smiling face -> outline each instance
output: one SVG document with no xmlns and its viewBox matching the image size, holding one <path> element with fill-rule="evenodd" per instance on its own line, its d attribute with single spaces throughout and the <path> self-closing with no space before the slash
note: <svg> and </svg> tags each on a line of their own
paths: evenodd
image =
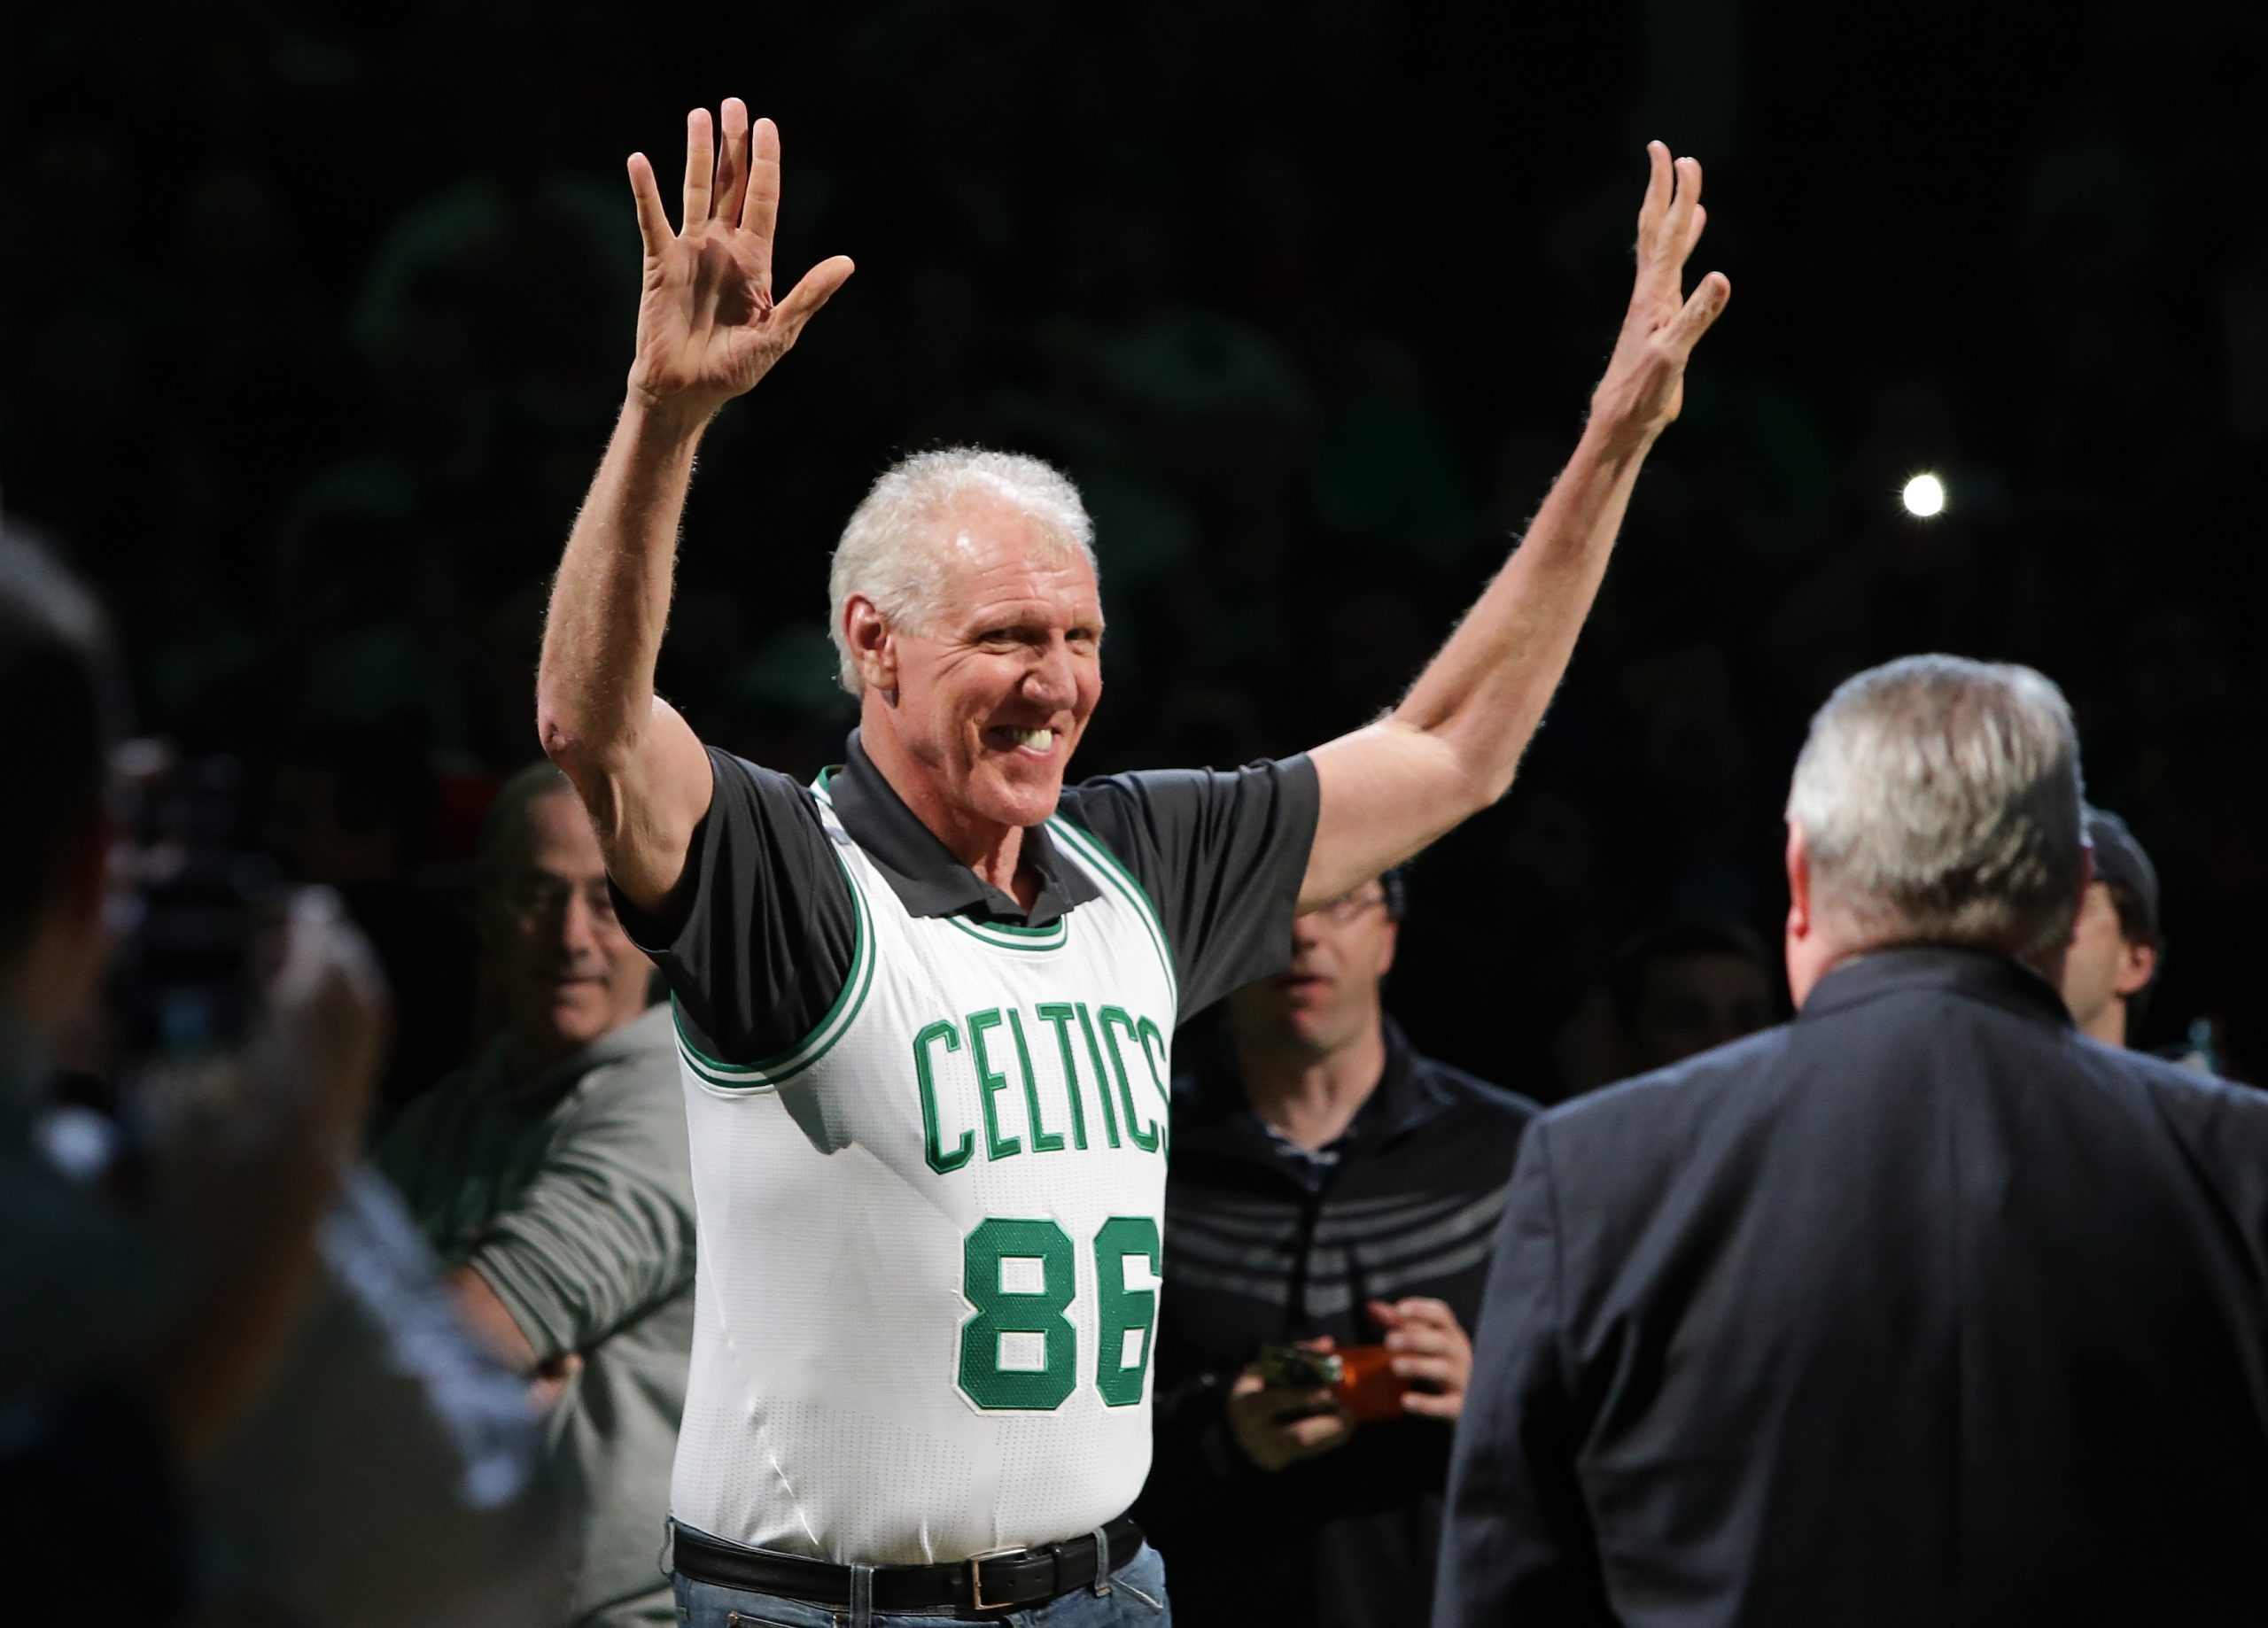
<svg viewBox="0 0 2268 1628">
<path fill-rule="evenodd" d="M 1038 825 L 1054 812 L 1067 766 L 1101 694 L 1101 609 L 1095 572 L 1077 549 L 1065 547 L 1015 507 L 995 498 L 971 498 L 960 502 L 944 522 L 944 578 L 936 612 L 917 627 L 895 626 L 862 594 L 845 605 L 847 630 L 865 686 L 861 720 L 869 749 L 916 812 L 956 849 L 990 829 Z"/>
<path fill-rule="evenodd" d="M 571 792 L 563 790 L 533 796 L 523 810 L 520 847 L 495 880 L 482 925 L 490 970 L 501 1004 L 514 1061 L 522 1073 L 532 1073 L 580 1049 L 636 1017 L 644 1008 L 652 965 L 629 939 L 610 906 L 602 852 L 585 810 Z"/>
</svg>

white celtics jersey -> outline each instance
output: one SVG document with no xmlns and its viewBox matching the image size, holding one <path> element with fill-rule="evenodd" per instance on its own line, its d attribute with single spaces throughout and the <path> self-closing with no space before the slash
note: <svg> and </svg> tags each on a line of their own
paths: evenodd
<svg viewBox="0 0 2268 1628">
<path fill-rule="evenodd" d="M 1048 827 L 1064 858 L 1088 872 L 1101 893 L 1044 929 L 913 917 L 837 819 L 821 788 L 822 820 L 851 887 L 858 925 L 854 965 L 840 999 L 814 1033 L 791 1051 L 756 1065 L 708 1058 L 680 1037 L 699 1229 L 695 1332 L 672 1497 L 678 1521 L 735 1542 L 873 1565 L 959 1559 L 990 1548 L 1044 1543 L 1093 1530 L 1126 1510 L 1143 1485 L 1151 1458 L 1150 1387 L 1166 1167 L 1169 1054 L 1177 1002 L 1169 949 L 1143 891 L 1092 837 L 1057 818 Z"/>
</svg>

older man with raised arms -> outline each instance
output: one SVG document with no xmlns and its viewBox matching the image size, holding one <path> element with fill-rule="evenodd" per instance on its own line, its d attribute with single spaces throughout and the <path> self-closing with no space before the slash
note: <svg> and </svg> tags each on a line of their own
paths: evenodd
<svg viewBox="0 0 2268 1628">
<path fill-rule="evenodd" d="M 1679 409 L 1686 358 L 1730 294 L 1713 273 L 1686 298 L 1682 268 L 1702 229 L 1699 166 L 1653 145 L 1629 311 L 1574 455 L 1508 563 L 1401 704 L 1382 720 L 1302 756 L 1231 773 L 1143 773 L 1065 787 L 1063 775 L 1100 694 L 1103 618 L 1088 520 L 1071 484 L 1037 460 L 972 451 L 923 455 L 886 472 L 849 523 L 835 559 L 831 630 L 861 715 L 844 764 L 809 789 L 704 745 L 653 688 L 680 515 L 703 427 L 773 367 L 852 269 L 827 260 L 775 303 L 771 277 L 781 174 L 777 130 L 726 101 L 720 151 L 705 110 L 689 115 L 681 227 L 672 231 L 647 159 L 628 162 L 646 259 L 629 396 L 557 575 L 539 684 L 540 736 L 592 812 L 625 920 L 669 976 L 676 1000 L 701 1238 L 693 1367 L 672 1492 L 679 1590 L 693 1624 L 842 1610 L 858 1628 L 896 1613 L 974 1614 L 1029 1606 L 1049 1624 L 1155 1621 L 1162 1570 L 1123 1516 L 1148 1465 L 1149 1358 L 1162 1205 L 1168 1040 L 1179 1015 L 1281 964 L 1294 909 L 1340 897 L 1502 795 L 1574 647 L 1645 453 Z"/>
</svg>

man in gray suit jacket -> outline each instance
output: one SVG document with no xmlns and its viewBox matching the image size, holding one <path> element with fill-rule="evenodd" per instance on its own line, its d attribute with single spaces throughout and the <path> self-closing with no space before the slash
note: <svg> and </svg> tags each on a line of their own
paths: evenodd
<svg viewBox="0 0 2268 1628">
<path fill-rule="evenodd" d="M 2054 986 L 2088 874 L 2076 735 L 2061 693 L 2030 670 L 1921 656 L 1850 679 L 1814 717 L 1789 798 L 1787 964 L 1798 1014 L 1792 1022 L 1575 1104 L 1535 1121 L 1523 1142 L 1477 1336 L 1476 1366 L 1455 1451 L 1436 1624 L 2241 1624 L 2268 1621 L 2268 1100 L 2079 1035 Z"/>
</svg>

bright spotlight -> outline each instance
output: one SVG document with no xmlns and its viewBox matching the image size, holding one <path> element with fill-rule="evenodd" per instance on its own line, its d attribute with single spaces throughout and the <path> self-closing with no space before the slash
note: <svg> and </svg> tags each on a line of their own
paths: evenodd
<svg viewBox="0 0 2268 1628">
<path fill-rule="evenodd" d="M 1930 517 L 1940 514 L 1946 506 L 1946 495 L 1944 485 L 1939 477 L 1932 474 L 1924 473 L 1915 476 L 1904 486 L 1901 496 L 1904 508 L 1912 515 L 1918 517 Z"/>
</svg>

